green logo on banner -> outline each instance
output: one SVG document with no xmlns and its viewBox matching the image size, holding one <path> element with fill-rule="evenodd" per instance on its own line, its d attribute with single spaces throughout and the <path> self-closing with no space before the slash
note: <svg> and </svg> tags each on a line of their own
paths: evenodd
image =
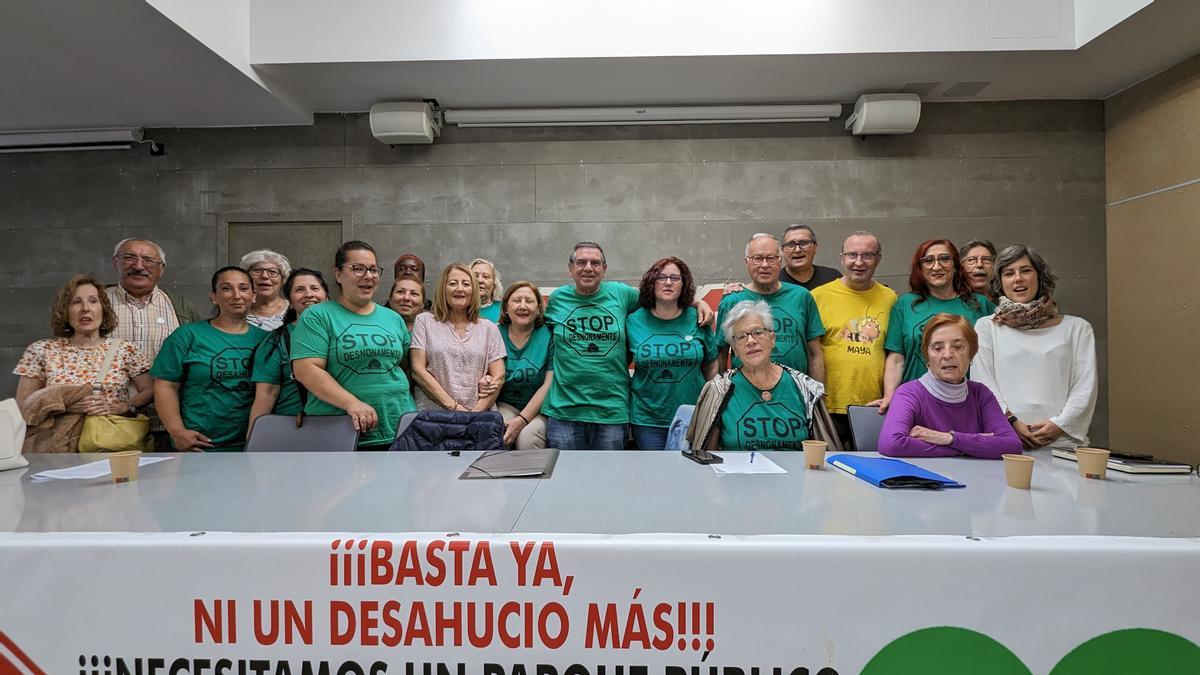
<svg viewBox="0 0 1200 675">
<path fill-rule="evenodd" d="M 1163 631 L 1141 628 L 1114 631 L 1089 640 L 1073 650 L 1056 665 L 1049 675 L 1092 675 L 1102 673 L 1109 675 L 1200 675 L 1200 647 L 1184 638 Z"/>
<path fill-rule="evenodd" d="M 906 634 L 887 645 L 870 660 L 862 671 L 862 675 L 1017 675 L 1033 675 L 1020 659 L 1001 643 L 979 632 L 955 627 L 932 627 Z"/>
<path fill-rule="evenodd" d="M 1032 675 L 1030 671 L 1016 655 L 1001 643 L 979 632 L 957 627 L 932 627 L 908 633 L 885 646 L 865 666 L 860 675 L 959 675 L 967 672 L 973 675 Z M 1200 675 L 1200 647 L 1186 639 L 1170 633 L 1153 629 L 1135 628 L 1106 633 L 1083 643 L 1060 660 L 1049 675 Z"/>
</svg>

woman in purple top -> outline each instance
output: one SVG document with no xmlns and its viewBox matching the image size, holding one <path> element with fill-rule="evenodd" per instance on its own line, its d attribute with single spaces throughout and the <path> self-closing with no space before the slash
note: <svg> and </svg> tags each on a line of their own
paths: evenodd
<svg viewBox="0 0 1200 675">
<path fill-rule="evenodd" d="M 978 348 L 977 335 L 967 320 L 958 315 L 942 313 L 932 318 L 923 330 L 921 348 L 929 369 L 923 376 L 897 387 L 880 434 L 879 453 L 891 456 L 939 457 L 965 455 L 998 460 L 1004 453 L 1021 453 L 1021 441 L 1008 422 L 993 393 L 984 385 L 966 379 L 969 365 Z"/>
</svg>

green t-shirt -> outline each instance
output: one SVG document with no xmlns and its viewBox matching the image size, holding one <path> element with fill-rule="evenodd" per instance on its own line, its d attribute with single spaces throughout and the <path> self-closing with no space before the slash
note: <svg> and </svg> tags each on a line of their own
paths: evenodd
<svg viewBox="0 0 1200 675">
<path fill-rule="evenodd" d="M 900 353 L 904 356 L 904 369 L 901 382 L 917 379 L 927 371 L 924 356 L 920 352 L 921 337 L 926 324 L 935 314 L 948 313 L 963 316 L 973 326 L 977 319 L 992 314 L 996 305 L 980 293 L 973 295 L 980 305 L 978 309 L 971 308 L 959 297 L 943 300 L 928 295 L 924 301 L 913 305 L 920 296 L 910 292 L 900 297 L 892 307 L 884 346 L 886 351 Z"/>
<path fill-rule="evenodd" d="M 629 422 L 629 374 L 627 369 L 625 328 L 628 314 L 638 307 L 638 290 L 622 283 L 603 281 L 596 293 L 586 296 L 578 295 L 573 284 L 555 290 L 549 301 L 545 317 L 547 325 L 552 330 L 554 377 L 542 411 L 546 416 L 561 420 L 601 424 L 624 424 Z"/>
<path fill-rule="evenodd" d="M 213 327 L 208 320 L 181 325 L 164 340 L 150 373 L 156 379 L 179 383 L 180 410 L 184 427 L 206 435 L 215 446 L 214 451 L 243 451 L 254 392 L 251 376 L 254 349 L 269 334 L 253 325 L 243 334 L 230 334 Z"/>
<path fill-rule="evenodd" d="M 658 427 L 669 427 L 679 406 L 695 404 L 705 381 L 702 365 L 716 358 L 717 353 L 714 333 L 710 329 L 697 327 L 697 309 L 688 306 L 675 320 L 660 320 L 643 306 L 628 317 L 627 327 L 629 358 L 635 365 L 631 391 L 631 420 L 633 424 Z"/>
<path fill-rule="evenodd" d="M 544 382 L 546 372 L 553 370 L 551 332 L 546 326 L 534 328 L 523 348 L 517 348 L 511 341 L 509 335 L 509 326 L 502 324 L 499 328 L 507 352 L 505 382 L 497 400 L 512 406 L 520 413 Z"/>
<path fill-rule="evenodd" d="M 493 301 L 490 305 L 481 308 L 479 314 L 481 318 L 488 320 L 498 325 L 501 312 L 501 301 Z"/>
<path fill-rule="evenodd" d="M 764 400 L 761 392 L 757 389 L 738 371 L 732 376 L 733 394 L 721 417 L 720 448 L 732 450 L 801 450 L 801 441 L 808 439 L 806 409 L 798 388 L 791 376 L 785 371 L 770 392 L 770 400 Z"/>
<path fill-rule="evenodd" d="M 724 297 L 718 306 L 717 327 L 721 326 L 727 312 L 739 302 L 749 300 L 755 301 L 764 300 L 772 309 L 775 338 L 775 345 L 771 355 L 772 362 L 789 366 L 808 375 L 807 341 L 824 336 L 824 327 L 815 302 L 807 289 L 797 285 L 783 284 L 779 291 L 769 295 L 762 295 L 747 288 Z M 728 347 L 722 331 L 717 338 L 718 347 Z M 732 362 L 734 367 L 741 367 L 740 359 L 733 357 Z"/>
<path fill-rule="evenodd" d="M 401 315 L 373 303 L 371 314 L 361 315 L 347 309 L 336 301 L 328 300 L 306 310 L 299 319 L 292 340 L 292 359 L 317 358 L 326 359 L 326 370 L 341 386 L 360 400 L 375 409 L 379 419 L 378 425 L 369 432 L 360 436 L 359 446 L 389 444 L 394 440 L 399 419 L 404 413 L 416 410 L 408 380 L 400 366 L 410 344 L 410 334 Z M 345 412 L 309 393 L 305 410 L 309 415 L 337 415 Z"/>
<path fill-rule="evenodd" d="M 294 378 L 287 343 L 278 331 L 272 331 L 267 338 L 263 340 L 255 351 L 251 381 L 255 383 L 266 383 L 281 386 L 272 413 L 282 415 L 297 415 L 301 410 L 299 390 Z M 291 337 L 294 333 L 295 325 L 294 321 L 284 328 Z"/>
</svg>

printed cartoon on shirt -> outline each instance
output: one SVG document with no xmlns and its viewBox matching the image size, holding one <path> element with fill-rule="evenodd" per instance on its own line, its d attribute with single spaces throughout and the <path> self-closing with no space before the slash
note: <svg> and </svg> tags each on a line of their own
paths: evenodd
<svg viewBox="0 0 1200 675">
<path fill-rule="evenodd" d="M 859 343 L 872 344 L 882 336 L 879 315 L 875 316 L 866 316 L 850 319 L 843 328 L 839 335 L 840 339 Z"/>
</svg>

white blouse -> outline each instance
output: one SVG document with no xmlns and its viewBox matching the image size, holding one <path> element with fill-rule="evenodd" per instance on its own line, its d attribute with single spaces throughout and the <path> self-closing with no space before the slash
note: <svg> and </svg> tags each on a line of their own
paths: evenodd
<svg viewBox="0 0 1200 675">
<path fill-rule="evenodd" d="M 1054 327 L 1020 330 L 994 323 L 991 316 L 981 317 L 975 324 L 980 346 L 971 366 L 971 378 L 991 388 L 1001 406 L 1027 424 L 1049 420 L 1061 428 L 1065 434 L 1048 446 L 1070 448 L 1088 444 L 1088 431 L 1094 412 L 1098 391 L 1096 350 L 1092 326 L 1082 318 L 1064 315 L 1061 322 Z"/>
</svg>

